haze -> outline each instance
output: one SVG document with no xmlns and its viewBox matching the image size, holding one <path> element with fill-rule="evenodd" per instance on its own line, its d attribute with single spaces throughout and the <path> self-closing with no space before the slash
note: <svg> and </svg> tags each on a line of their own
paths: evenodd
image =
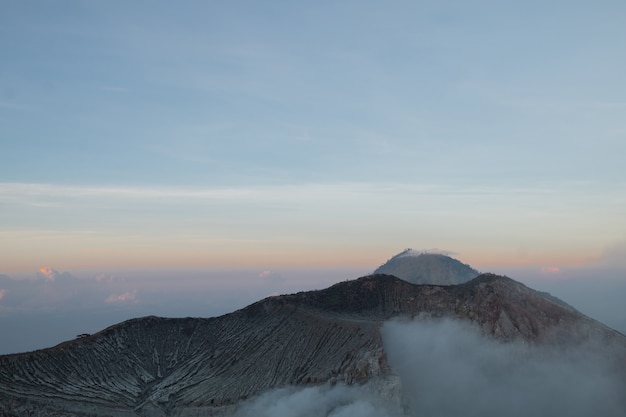
<svg viewBox="0 0 626 417">
<path fill-rule="evenodd" d="M 317 288 L 366 274 L 405 247 L 442 248 L 479 270 L 507 274 L 540 289 L 561 285 L 553 292 L 584 312 L 624 330 L 624 309 L 612 300 L 624 290 L 626 243 L 626 106 L 625 3 L 621 1 L 523 3 L 426 1 L 384 5 L 369 1 L 294 3 L 274 2 L 186 2 L 182 5 L 164 1 L 34 2 L 28 0 L 0 5 L 0 333 L 14 335 L 0 342 L 1 353 L 42 347 L 141 314 L 215 316 L 270 294 Z"/>
</svg>

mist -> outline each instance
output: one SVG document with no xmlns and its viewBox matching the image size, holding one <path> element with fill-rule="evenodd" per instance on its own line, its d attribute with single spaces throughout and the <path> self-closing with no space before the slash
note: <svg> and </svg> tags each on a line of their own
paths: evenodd
<svg viewBox="0 0 626 417">
<path fill-rule="evenodd" d="M 624 379 L 617 372 L 623 372 L 623 366 L 616 369 L 609 355 L 613 353 L 610 348 L 591 343 L 575 346 L 539 346 L 522 343 L 502 343 L 482 335 L 480 330 L 466 323 L 449 320 L 427 320 L 408 322 L 388 322 L 382 330 L 389 361 L 402 379 L 403 400 L 411 415 L 463 416 L 554 416 L 558 415 L 577 416 L 601 415 L 606 416 L 622 416 L 626 410 Z"/>
<path fill-rule="evenodd" d="M 395 404 L 388 399 L 376 395 L 371 385 L 355 387 L 350 387 L 343 385 L 332 387 L 310 387 L 302 389 L 287 388 L 270 391 L 250 401 L 243 403 L 234 414 L 235 417 L 353 417 L 393 417 L 402 415 L 398 404 Z"/>
<path fill-rule="evenodd" d="M 623 374 L 624 352 L 613 352 L 610 347 L 589 344 L 573 346 L 536 346 L 525 343 L 503 343 L 483 335 L 480 330 L 468 323 L 450 320 L 421 319 L 412 321 L 389 321 L 382 326 L 382 335 L 389 362 L 397 375 L 395 392 L 389 385 L 394 383 L 393 377 L 386 382 L 374 381 L 359 387 L 336 386 L 273 390 L 242 404 L 236 413 L 237 417 L 260 416 L 286 417 L 291 416 L 313 417 L 332 416 L 434 416 L 438 417 L 543 416 L 623 416 L 626 411 L 626 385 Z M 614 356 L 618 354 L 621 366 L 615 367 Z"/>
</svg>

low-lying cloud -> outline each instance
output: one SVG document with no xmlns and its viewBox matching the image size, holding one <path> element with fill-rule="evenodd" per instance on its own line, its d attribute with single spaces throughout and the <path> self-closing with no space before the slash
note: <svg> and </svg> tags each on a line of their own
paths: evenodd
<svg viewBox="0 0 626 417">
<path fill-rule="evenodd" d="M 391 417 L 400 416 L 400 410 L 388 401 L 371 395 L 371 391 L 365 387 L 350 387 L 342 385 L 333 387 L 309 387 L 302 389 L 287 388 L 270 391 L 250 401 L 243 403 L 235 413 L 234 417 L 356 417 Z"/>
<path fill-rule="evenodd" d="M 56 281 L 57 279 L 61 274 L 57 271 L 49 267 L 41 267 L 38 272 L 38 277 L 42 277 L 45 281 L 52 282 Z"/>
<path fill-rule="evenodd" d="M 133 302 L 137 300 L 136 293 L 135 291 L 129 292 L 131 291 L 129 291 L 119 294 L 112 294 L 108 296 L 105 300 L 106 303 L 112 303 L 129 302 Z"/>
<path fill-rule="evenodd" d="M 558 415 L 577 416 L 601 415 L 606 416 L 622 416 L 626 410 L 624 375 L 624 369 L 614 369 L 613 364 L 605 355 L 609 353 L 606 347 L 592 345 L 561 347 L 542 347 L 511 343 L 504 344 L 481 335 L 478 330 L 465 323 L 448 320 L 407 322 L 388 322 L 382 329 L 390 363 L 401 377 L 405 404 L 411 415 L 462 416 L 554 416 Z"/>
<path fill-rule="evenodd" d="M 624 367 L 616 367 L 608 355 L 611 351 L 605 346 L 538 347 L 523 343 L 502 343 L 482 335 L 479 330 L 466 323 L 449 320 L 388 321 L 382 328 L 385 348 L 391 365 L 399 376 L 401 394 L 395 401 L 373 394 L 377 391 L 367 386 L 353 387 L 339 386 L 273 390 L 243 404 L 235 415 L 239 417 L 256 416 L 286 417 L 291 416 L 315 417 L 322 416 L 372 416 L 501 417 L 553 416 L 584 417 L 595 415 L 609 417 L 626 415 Z"/>
</svg>

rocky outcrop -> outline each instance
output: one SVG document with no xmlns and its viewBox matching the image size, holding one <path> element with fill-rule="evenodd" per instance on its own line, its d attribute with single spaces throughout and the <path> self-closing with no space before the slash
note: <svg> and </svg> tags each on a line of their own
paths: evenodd
<svg viewBox="0 0 626 417">
<path fill-rule="evenodd" d="M 567 305 L 508 278 L 494 275 L 483 275 L 465 284 L 453 286 L 415 285 L 389 275 L 375 275 L 343 282 L 323 290 L 267 298 L 236 312 L 216 318 L 192 318 L 172 319 L 148 317 L 123 322 L 95 334 L 64 343 L 53 348 L 27 353 L 0 357 L 0 416 L 137 416 L 182 416 L 218 414 L 240 401 L 270 388 L 292 385 L 342 384 L 358 384 L 390 374 L 381 338 L 380 327 L 384 321 L 394 317 L 453 317 L 474 322 L 486 333 L 502 340 L 522 340 L 532 343 L 577 343 L 591 338 L 626 345 L 624 336 L 582 315 Z"/>
<path fill-rule="evenodd" d="M 393 275 L 411 283 L 418 284 L 451 285 L 455 285 L 467 282 L 477 277 L 479 272 L 455 259 L 445 255 L 439 254 L 418 252 L 412 249 L 407 249 L 402 252 L 394 256 L 376 270 L 373 274 L 386 274 Z"/>
</svg>

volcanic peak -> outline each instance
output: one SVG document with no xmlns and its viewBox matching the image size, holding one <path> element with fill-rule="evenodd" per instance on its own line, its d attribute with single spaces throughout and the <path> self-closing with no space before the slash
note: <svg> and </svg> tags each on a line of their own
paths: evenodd
<svg viewBox="0 0 626 417">
<path fill-rule="evenodd" d="M 416 251 L 412 249 L 407 249 L 396 255 L 374 271 L 374 274 L 382 273 L 396 276 L 406 281 L 416 284 L 452 285 L 461 284 L 477 277 L 479 272 L 455 259 L 443 254 L 423 252 Z"/>
</svg>

